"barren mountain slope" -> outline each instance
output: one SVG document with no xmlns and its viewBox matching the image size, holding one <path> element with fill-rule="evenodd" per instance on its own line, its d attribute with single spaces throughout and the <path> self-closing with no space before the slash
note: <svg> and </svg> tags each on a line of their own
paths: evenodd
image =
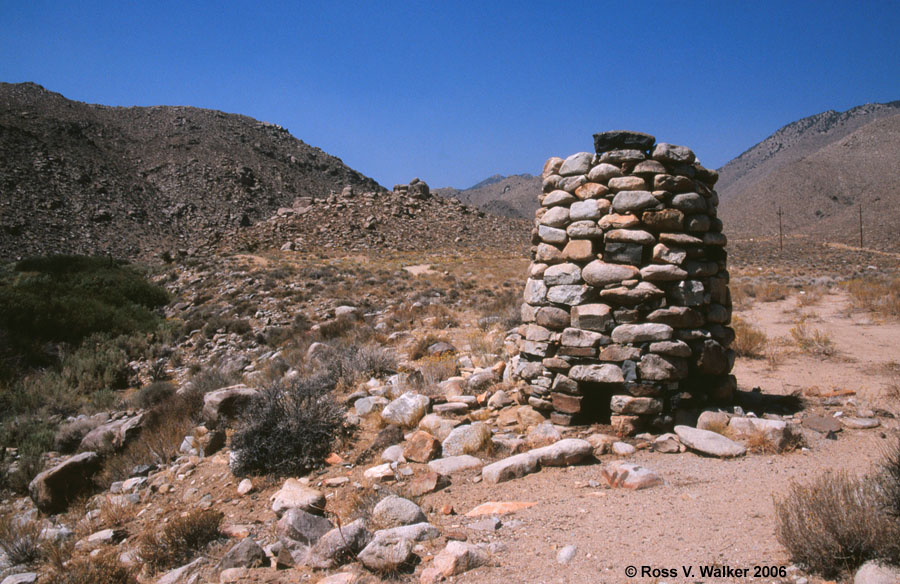
<svg viewBox="0 0 900 584">
<path fill-rule="evenodd" d="M 293 137 L 285 128 L 238 115 L 182 106 L 112 107 L 75 102 L 32 83 L 14 84 L 0 83 L 0 255 L 8 257 L 50 252 L 107 253 L 122 257 L 147 256 L 166 250 L 195 248 L 271 214 L 300 196 L 325 196 L 350 184 L 358 191 L 383 191 L 375 181 L 344 165 L 340 160 Z"/>
<path fill-rule="evenodd" d="M 519 218 L 532 219 L 535 211 L 538 207 L 538 196 L 541 191 L 541 178 L 528 174 L 507 176 L 495 175 L 467 189 L 461 190 L 450 188 L 435 189 L 435 193 L 445 197 L 455 198 L 466 204 L 474 205 L 492 214 Z"/>
<path fill-rule="evenodd" d="M 778 233 L 777 208 L 782 208 L 785 234 L 804 233 L 824 240 L 853 245 L 859 245 L 859 210 L 862 205 L 865 247 L 895 251 L 900 250 L 897 228 L 900 212 L 900 119 L 899 114 L 876 120 L 810 154 L 784 164 L 751 183 L 746 182 L 749 175 L 729 188 L 720 190 L 722 201 L 720 212 L 728 233 L 743 236 L 768 236 Z"/>
<path fill-rule="evenodd" d="M 874 120 L 900 113 L 900 100 L 882 104 L 878 103 L 865 104 L 842 112 L 830 110 L 792 122 L 718 169 L 720 176 L 717 186 L 720 196 L 725 200 L 784 165 L 803 158 L 848 135 Z"/>
</svg>

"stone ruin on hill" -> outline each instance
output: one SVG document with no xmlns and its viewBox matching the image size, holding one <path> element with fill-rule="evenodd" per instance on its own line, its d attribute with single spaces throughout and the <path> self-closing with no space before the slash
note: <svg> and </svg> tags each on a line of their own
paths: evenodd
<svg viewBox="0 0 900 584">
<path fill-rule="evenodd" d="M 531 262 L 525 290 L 515 375 L 526 382 L 530 404 L 563 425 L 609 421 L 622 435 L 644 428 L 665 429 L 705 405 L 731 403 L 736 390 L 733 366 L 731 307 L 722 221 L 716 217 L 718 198 L 713 188 L 718 173 L 700 166 L 690 148 L 655 142 L 655 137 L 637 132 L 614 131 L 594 135 L 596 153 L 582 152 L 565 158 L 549 158 L 542 171 L 543 189 L 532 235 Z"/>
</svg>

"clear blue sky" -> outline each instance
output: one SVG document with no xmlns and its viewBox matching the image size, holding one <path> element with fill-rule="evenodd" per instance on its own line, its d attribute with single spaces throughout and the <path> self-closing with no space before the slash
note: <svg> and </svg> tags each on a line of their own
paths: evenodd
<svg viewBox="0 0 900 584">
<path fill-rule="evenodd" d="M 866 102 L 900 100 L 900 1 L 744 2 L 715 1 L 421 2 L 205 2 L 0 0 L 0 81 L 34 81 L 71 99 L 111 105 L 190 105 L 239 113 L 286 126 L 295 136 L 330 153 L 388 187 L 418 176 L 433 186 L 467 187 L 493 174 L 538 173 L 546 157 L 592 149 L 592 133 L 610 129 L 632 129 L 653 133 L 660 140 L 691 146 L 706 166 L 717 168 L 788 122 L 829 109 L 843 110 Z"/>
</svg>

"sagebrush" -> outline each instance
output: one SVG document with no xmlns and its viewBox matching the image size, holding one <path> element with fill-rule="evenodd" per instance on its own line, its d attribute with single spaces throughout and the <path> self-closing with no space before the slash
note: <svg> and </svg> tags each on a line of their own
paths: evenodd
<svg viewBox="0 0 900 584">
<path fill-rule="evenodd" d="M 263 474 L 300 476 L 322 466 L 324 460 L 330 453 L 335 442 L 344 432 L 343 416 L 344 410 L 335 400 L 332 394 L 335 384 L 334 376 L 326 372 L 300 379 L 287 385 L 277 382 L 263 389 L 251 402 L 232 438 L 231 447 L 234 455 L 232 470 L 236 475 Z"/>
</svg>

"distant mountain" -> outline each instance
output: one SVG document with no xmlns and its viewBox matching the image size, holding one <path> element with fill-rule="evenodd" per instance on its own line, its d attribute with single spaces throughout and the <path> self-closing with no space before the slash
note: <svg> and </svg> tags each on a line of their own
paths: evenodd
<svg viewBox="0 0 900 584">
<path fill-rule="evenodd" d="M 719 169 L 720 179 L 716 187 L 721 200 L 719 214 L 725 222 L 726 232 L 737 236 L 770 236 L 778 233 L 778 211 L 780 207 L 785 232 L 808 234 L 818 239 L 856 245 L 859 239 L 859 209 L 862 205 L 864 246 L 887 250 L 900 251 L 897 226 L 900 222 L 900 128 L 900 100 L 885 104 L 868 104 L 843 112 L 830 111 L 805 118 L 784 127 Z"/>
<path fill-rule="evenodd" d="M 237 230 L 273 215 L 278 208 L 291 206 L 298 197 L 325 197 L 349 184 L 358 192 L 386 192 L 377 182 L 346 166 L 341 160 L 293 137 L 285 128 L 235 114 L 183 106 L 113 107 L 75 102 L 32 83 L 14 84 L 0 83 L 0 256 L 7 258 L 50 252 L 106 253 L 122 257 L 149 257 L 164 250 L 187 249 L 211 245 Z"/>
<path fill-rule="evenodd" d="M 538 207 L 538 196 L 541 192 L 542 181 L 539 177 L 528 174 L 505 176 L 497 174 L 488 178 L 467 189 L 444 188 L 434 189 L 435 193 L 445 197 L 454 198 L 466 204 L 474 205 L 492 214 L 515 218 L 533 219 L 535 211 Z"/>
</svg>

